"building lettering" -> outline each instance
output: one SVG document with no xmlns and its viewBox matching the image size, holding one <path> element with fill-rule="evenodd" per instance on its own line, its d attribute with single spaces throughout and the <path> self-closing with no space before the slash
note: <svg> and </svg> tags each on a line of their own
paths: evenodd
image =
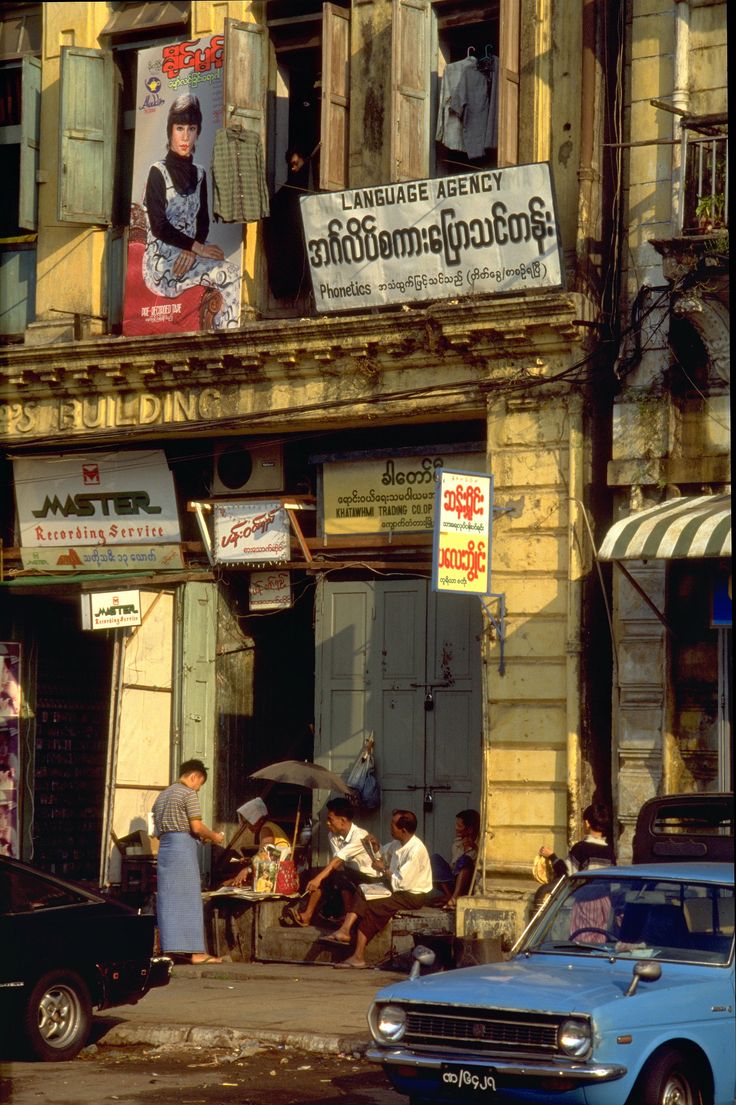
<svg viewBox="0 0 736 1105">
<path fill-rule="evenodd" d="M 42 403 L 33 401 L 0 404 L 0 436 L 21 436 L 59 432 L 76 432 L 187 423 L 216 419 L 223 414 L 223 395 L 220 389 L 208 387 L 202 389 L 174 390 L 162 393 L 138 392 L 125 392 L 112 395 L 94 395 L 66 398 Z"/>
</svg>

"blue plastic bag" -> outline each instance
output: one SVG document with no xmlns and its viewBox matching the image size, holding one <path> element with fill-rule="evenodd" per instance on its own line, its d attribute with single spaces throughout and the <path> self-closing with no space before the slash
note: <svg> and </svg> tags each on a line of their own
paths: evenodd
<svg viewBox="0 0 736 1105">
<path fill-rule="evenodd" d="M 375 763 L 373 753 L 374 740 L 372 734 L 365 739 L 361 752 L 350 771 L 345 781 L 348 786 L 354 791 L 356 804 L 366 811 L 377 809 L 380 805 L 381 800 L 380 787 L 375 772 Z"/>
</svg>

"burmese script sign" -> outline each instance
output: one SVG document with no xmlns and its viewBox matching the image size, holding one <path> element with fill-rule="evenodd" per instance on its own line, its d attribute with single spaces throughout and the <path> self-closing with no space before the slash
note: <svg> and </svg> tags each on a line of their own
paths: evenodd
<svg viewBox="0 0 736 1105">
<path fill-rule="evenodd" d="M 47 548 L 20 548 L 23 568 L 46 572 L 105 571 L 115 572 L 126 571 L 161 571 L 180 570 L 185 567 L 180 545 L 153 544 L 148 545 L 95 546 L 69 545 Z"/>
<path fill-rule="evenodd" d="M 288 609 L 292 606 L 291 583 L 290 572 L 286 570 L 265 572 L 251 572 L 249 580 L 249 607 L 250 611 Z"/>
<path fill-rule="evenodd" d="M 172 475 L 163 450 L 135 451 L 20 458 L 13 459 L 14 479 L 22 549 L 75 548 L 91 546 L 150 546 L 179 543 L 180 539 L 178 515 Z"/>
<path fill-rule="evenodd" d="M 490 592 L 491 533 L 493 510 L 493 477 L 479 473 L 458 472 L 445 470 L 441 473 L 437 489 L 435 540 L 432 587 L 437 591 L 484 595 Z"/>
<path fill-rule="evenodd" d="M 218 502 L 214 504 L 214 558 L 217 563 L 258 563 L 288 561 L 290 553 L 290 528 L 288 516 L 280 501 L 276 499 L 233 502 Z"/>
<path fill-rule="evenodd" d="M 562 286 L 563 281 L 561 251 L 548 163 L 541 163 L 461 175 L 306 196 L 299 199 L 317 310 L 325 312 L 358 309 L 387 304 Z"/>
<path fill-rule="evenodd" d="M 323 492 L 322 499 L 324 535 L 331 535 L 415 532 L 431 531 L 433 527 L 436 480 L 438 473 L 448 464 L 457 469 L 472 471 L 486 465 L 483 453 L 445 453 L 440 450 L 428 450 L 423 454 L 390 457 L 379 460 L 326 462 L 323 467 Z"/>
</svg>

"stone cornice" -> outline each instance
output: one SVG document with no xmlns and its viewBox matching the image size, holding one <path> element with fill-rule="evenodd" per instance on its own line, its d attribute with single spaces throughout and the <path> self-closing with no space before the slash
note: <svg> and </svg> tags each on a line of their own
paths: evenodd
<svg viewBox="0 0 736 1105">
<path fill-rule="evenodd" d="M 467 367 L 482 362 L 486 373 L 514 358 L 560 354 L 579 340 L 574 296 L 555 292 L 522 297 L 469 299 L 417 308 L 347 316 L 323 316 L 307 319 L 246 321 L 238 332 L 157 336 L 149 338 L 100 338 L 42 346 L 16 345 L 0 350 L 0 399 L 21 397 L 27 388 L 50 395 L 112 392 L 122 388 L 146 390 L 213 383 L 275 381 L 338 370 L 348 362 L 366 365 L 366 376 L 420 355 L 427 368 L 457 359 Z"/>
</svg>

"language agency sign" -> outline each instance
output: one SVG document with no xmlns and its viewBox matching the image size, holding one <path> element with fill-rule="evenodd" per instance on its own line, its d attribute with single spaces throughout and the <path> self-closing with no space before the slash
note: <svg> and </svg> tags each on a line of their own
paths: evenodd
<svg viewBox="0 0 736 1105">
<path fill-rule="evenodd" d="M 14 481 L 22 548 L 44 549 L 62 546 L 73 547 L 134 545 L 147 546 L 179 543 L 180 533 L 173 479 L 162 450 L 152 450 L 20 458 L 13 459 Z"/>
<path fill-rule="evenodd" d="M 113 629 L 140 625 L 142 621 L 140 595 L 138 589 L 112 592 L 89 593 L 81 594 L 82 629 L 89 630 Z"/>
<path fill-rule="evenodd" d="M 435 514 L 436 519 L 432 586 L 435 591 L 483 595 L 490 593 L 491 536 L 493 509 L 493 477 L 488 475 L 443 470 L 439 478 Z"/>
<path fill-rule="evenodd" d="M 541 163 L 474 173 L 300 197 L 300 203 L 316 307 L 320 312 L 355 310 L 387 304 L 485 294 L 517 292 L 532 288 L 556 288 L 563 284 L 562 260 L 549 165 Z"/>
</svg>

